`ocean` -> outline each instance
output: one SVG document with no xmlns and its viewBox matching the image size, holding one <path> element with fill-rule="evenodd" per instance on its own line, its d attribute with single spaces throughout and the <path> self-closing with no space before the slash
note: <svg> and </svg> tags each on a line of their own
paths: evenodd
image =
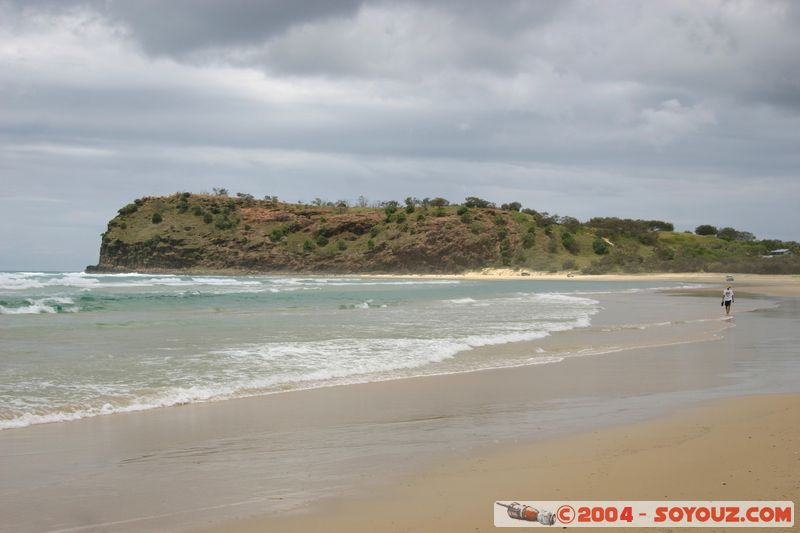
<svg viewBox="0 0 800 533">
<path fill-rule="evenodd" d="M 505 353 L 497 350 L 470 356 L 477 348 L 545 338 L 556 332 L 587 328 L 601 308 L 595 294 L 649 292 L 678 283 L 563 281 L 494 281 L 337 277 L 220 276 L 6 272 L 0 274 L 0 430 L 177 405 L 267 394 L 288 390 L 521 365 L 558 363 L 570 354 L 546 352 Z"/>
</svg>

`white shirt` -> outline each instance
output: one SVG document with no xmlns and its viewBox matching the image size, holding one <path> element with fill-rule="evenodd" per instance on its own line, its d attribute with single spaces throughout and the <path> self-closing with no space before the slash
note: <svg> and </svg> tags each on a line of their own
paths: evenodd
<svg viewBox="0 0 800 533">
<path fill-rule="evenodd" d="M 723 301 L 732 301 L 734 297 L 734 293 L 732 289 L 726 288 L 723 292 Z"/>
</svg>

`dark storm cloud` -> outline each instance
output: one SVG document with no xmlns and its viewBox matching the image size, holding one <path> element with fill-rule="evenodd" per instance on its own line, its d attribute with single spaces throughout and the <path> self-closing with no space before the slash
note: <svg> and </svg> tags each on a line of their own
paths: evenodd
<svg viewBox="0 0 800 533">
<path fill-rule="evenodd" d="M 366 196 L 372 199 L 443 196 L 455 201 L 474 194 L 584 218 L 602 214 L 670 219 L 683 229 L 702 223 L 733 226 L 765 236 L 797 238 L 800 154 L 799 74 L 800 20 L 798 3 L 733 1 L 615 2 L 355 1 L 276 2 L 72 0 L 0 2 L 0 173 L 4 177 L 0 205 L 16 224 L 0 226 L 0 268 L 41 268 L 45 265 L 79 267 L 96 259 L 97 236 L 118 207 L 136 196 L 222 187 L 258 195 L 275 194 L 288 200 Z M 28 251 L 12 258 L 9 249 Z"/>
<path fill-rule="evenodd" d="M 361 4 L 361 0 L 306 0 L 294 2 L 275 0 L 171 0 L 167 1 L 157 0 L 23 0 L 14 3 L 19 11 L 64 12 L 73 9 L 85 9 L 92 10 L 126 26 L 131 30 L 133 37 L 151 54 L 179 56 L 197 50 L 260 42 L 296 24 L 307 23 L 329 17 L 350 15 Z"/>
</svg>

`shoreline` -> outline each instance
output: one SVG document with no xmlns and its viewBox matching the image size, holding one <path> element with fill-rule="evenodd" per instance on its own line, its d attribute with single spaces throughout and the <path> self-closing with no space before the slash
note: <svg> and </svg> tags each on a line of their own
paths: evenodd
<svg viewBox="0 0 800 533">
<path fill-rule="evenodd" d="M 646 326 L 631 328 L 622 336 L 616 335 L 617 345 L 610 345 L 607 339 L 605 345 L 592 344 L 591 338 L 597 336 L 596 329 L 602 329 L 603 320 L 602 315 L 595 315 L 592 320 L 594 324 L 587 328 L 583 326 L 563 331 L 553 331 L 542 337 L 531 340 L 521 340 L 474 346 L 457 354 L 461 358 L 468 357 L 476 359 L 500 350 L 504 352 L 505 363 L 495 366 L 484 366 L 465 369 L 453 369 L 442 366 L 443 362 L 429 364 L 427 371 L 416 372 L 412 369 L 408 375 L 370 376 L 341 381 L 304 383 L 273 390 L 264 390 L 248 394 L 171 404 L 146 406 L 109 412 L 86 413 L 82 412 L 73 413 L 74 417 L 37 421 L 23 425 L 0 428 L 0 432 L 17 430 L 45 424 L 73 423 L 91 418 L 146 413 L 158 410 L 180 408 L 189 405 L 198 405 L 256 399 L 275 395 L 297 393 L 324 389 L 433 378 L 445 378 L 450 376 L 486 372 L 503 371 L 547 364 L 558 364 L 563 361 L 551 363 L 527 362 L 523 360 L 509 360 L 511 354 L 529 352 L 534 348 L 551 352 L 555 348 L 568 344 L 580 353 L 581 347 L 592 345 L 593 352 L 579 355 L 573 351 L 553 352 L 553 356 L 560 358 L 595 356 L 645 349 L 651 349 L 713 340 L 729 326 L 723 316 L 712 319 L 681 319 L 681 328 L 691 330 L 682 333 L 680 338 L 654 337 L 650 331 L 638 335 L 636 329 L 644 330 Z M 659 289 L 660 293 L 678 296 L 697 296 L 700 289 L 675 289 Z M 742 307 L 741 303 L 737 306 L 739 313 L 752 311 L 752 307 Z M 611 297 L 607 296 L 603 300 L 609 305 Z M 614 305 L 619 306 L 620 301 L 614 301 Z M 610 335 L 607 331 L 604 336 Z"/>
<path fill-rule="evenodd" d="M 690 272 L 677 273 L 659 272 L 634 273 L 584 274 L 574 271 L 544 272 L 546 271 L 517 270 L 505 268 L 486 268 L 481 270 L 458 273 L 366 273 L 265 271 L 189 269 L 185 270 L 157 269 L 131 270 L 119 269 L 83 272 L 96 275 L 133 273 L 144 274 L 167 274 L 179 276 L 208 276 L 219 275 L 228 276 L 303 277 L 316 278 L 320 277 L 339 278 L 394 279 L 468 280 L 565 281 L 617 281 L 624 282 L 641 281 L 645 282 L 659 281 L 695 283 L 726 284 L 747 288 L 755 293 L 770 296 L 800 296 L 800 274 L 777 274 Z M 735 281 L 726 281 L 727 275 L 732 275 Z"/>
<path fill-rule="evenodd" d="M 583 439 L 604 427 L 619 428 L 716 397 L 753 394 L 725 375 L 734 370 L 729 352 L 732 343 L 749 342 L 749 333 L 739 327 L 725 329 L 724 340 L 653 348 L 638 347 L 597 357 L 576 357 L 554 365 L 533 365 L 331 387 L 86 419 L 66 424 L 44 424 L 0 433 L 0 467 L 18 482 L 45 470 L 58 481 L 37 487 L 34 493 L 50 502 L 51 519 L 84 513 L 77 531 L 101 527 L 110 531 L 181 531 L 213 524 L 214 532 L 240 526 L 242 516 L 272 530 L 310 501 L 315 509 L 328 509 L 330 488 L 354 509 L 389 489 L 391 483 L 415 483 L 405 473 L 423 477 L 438 465 L 455 465 L 462 461 L 482 461 L 496 452 L 507 458 L 517 443 L 566 438 Z M 38 512 L 10 499 L 0 505 L 15 531 L 40 531 L 73 528 L 76 524 L 55 522 L 41 528 L 20 528 Z M 107 501 L 109 487 L 129 504 L 124 511 L 97 502 Z M 742 326 L 753 320 L 780 327 L 780 323 L 737 310 Z M 539 495 L 500 494 L 492 498 L 545 499 Z M 412 500 L 399 498 L 413 516 L 419 516 Z M 576 335 L 565 334 L 555 344 L 573 343 Z M 783 373 L 793 392 L 796 388 L 790 373 Z M 298 531 L 308 527 L 308 521 L 301 519 Z M 16 487 L 0 484 L 0 493 Z M 719 308 L 713 304 L 708 312 L 716 315 Z M 750 360 L 750 352 L 735 359 Z M 159 479 L 157 489 L 149 485 Z"/>
<path fill-rule="evenodd" d="M 358 497 L 333 497 L 297 512 L 262 516 L 197 530 L 204 533 L 233 533 L 326 531 L 363 533 L 375 531 L 426 532 L 494 531 L 492 506 L 495 500 L 539 501 L 558 500 L 744 500 L 799 501 L 800 486 L 793 474 L 799 461 L 797 447 L 800 440 L 800 427 L 795 422 L 800 416 L 800 394 L 747 396 L 712 400 L 679 409 L 649 420 L 536 442 L 509 445 L 463 459 L 453 459 L 407 474 L 395 484 L 382 486 Z"/>
</svg>

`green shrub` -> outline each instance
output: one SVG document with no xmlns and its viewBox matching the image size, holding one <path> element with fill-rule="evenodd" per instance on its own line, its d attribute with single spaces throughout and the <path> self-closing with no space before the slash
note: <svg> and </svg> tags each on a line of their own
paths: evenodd
<svg viewBox="0 0 800 533">
<path fill-rule="evenodd" d="M 347 244 L 345 240 L 341 239 L 340 238 L 337 242 L 337 246 L 338 250 L 343 251 L 345 251 L 347 248 Z"/>
<path fill-rule="evenodd" d="M 118 210 L 119 215 L 126 215 L 131 214 L 137 211 L 139 206 L 135 203 L 131 203 Z"/>
<path fill-rule="evenodd" d="M 433 211 L 433 215 L 436 217 L 442 217 L 446 215 L 446 213 L 445 209 L 441 206 L 439 206 Z"/>
<path fill-rule="evenodd" d="M 564 270 L 572 270 L 576 268 L 577 264 L 575 260 L 573 259 L 568 259 L 564 261 L 562 266 Z"/>
<path fill-rule="evenodd" d="M 367 243 L 367 246 L 369 250 L 372 250 L 375 246 L 375 242 L 373 239 L 369 239 Z"/>
<path fill-rule="evenodd" d="M 194 216 L 200 216 L 203 214 L 203 210 L 201 206 L 197 205 L 196 205 L 192 208 L 192 212 Z"/>
<path fill-rule="evenodd" d="M 592 247 L 595 254 L 600 255 L 604 255 L 610 253 L 606 242 L 600 238 L 596 238 L 592 243 Z"/>
<path fill-rule="evenodd" d="M 375 237 L 380 233 L 380 228 L 376 226 L 373 226 L 370 230 L 370 236 L 374 238 Z"/>
<path fill-rule="evenodd" d="M 209 213 L 205 213 L 203 217 L 203 219 L 204 223 L 209 224 L 213 221 L 213 216 Z"/>
<path fill-rule="evenodd" d="M 326 246 L 329 242 L 328 238 L 321 234 L 319 234 L 315 239 L 316 244 L 320 247 L 322 247 Z"/>
<path fill-rule="evenodd" d="M 156 212 L 152 215 L 151 220 L 153 224 L 157 224 L 162 223 L 163 219 L 161 214 Z"/>
<path fill-rule="evenodd" d="M 303 250 L 307 252 L 309 252 L 313 251 L 315 247 L 314 243 L 310 240 L 305 240 L 303 244 Z"/>
<path fill-rule="evenodd" d="M 457 212 L 458 215 L 463 215 L 469 212 L 469 208 L 466 206 L 463 205 L 458 207 Z"/>
<path fill-rule="evenodd" d="M 528 231 L 523 235 L 522 240 L 522 244 L 523 248 L 528 249 L 532 248 L 535 243 L 535 231 L 533 227 L 530 227 Z"/>
<path fill-rule="evenodd" d="M 279 242 L 286 234 L 286 229 L 281 227 L 282 228 L 277 228 L 272 230 L 269 236 L 270 240 L 274 242 Z"/>
<path fill-rule="evenodd" d="M 578 244 L 573 235 L 569 232 L 564 232 L 561 239 L 562 240 L 562 244 L 569 252 L 574 254 L 578 253 L 579 247 L 578 249 Z"/>
<path fill-rule="evenodd" d="M 502 263 L 505 267 L 506 266 L 510 265 L 512 254 L 512 249 L 510 241 L 507 237 L 501 240 L 500 247 L 500 252 Z"/>
<path fill-rule="evenodd" d="M 659 259 L 667 261 L 672 261 L 675 257 L 675 252 L 671 248 L 665 247 L 661 247 L 656 250 L 656 254 Z"/>
<path fill-rule="evenodd" d="M 227 215 L 223 214 L 216 217 L 215 222 L 215 226 L 219 229 L 224 230 L 229 229 L 235 226 L 235 221 L 231 220 Z"/>
<path fill-rule="evenodd" d="M 397 223 L 397 224 L 401 224 L 405 222 L 406 220 L 406 215 L 404 212 L 400 212 L 395 215 L 395 219 Z"/>
</svg>

